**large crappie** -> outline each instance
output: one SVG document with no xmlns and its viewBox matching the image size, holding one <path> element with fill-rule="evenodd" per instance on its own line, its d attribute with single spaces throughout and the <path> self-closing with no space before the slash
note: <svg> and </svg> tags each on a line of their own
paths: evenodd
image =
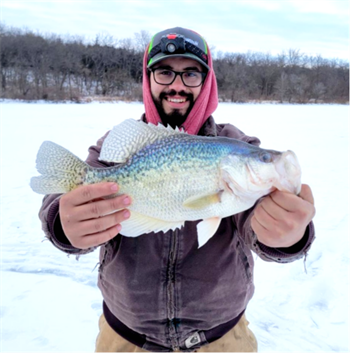
<svg viewBox="0 0 350 353">
<path fill-rule="evenodd" d="M 204 220 L 197 224 L 198 242 L 201 247 L 216 231 L 222 218 L 241 212 L 251 207 L 261 197 L 276 189 L 283 190 L 298 194 L 301 186 L 301 169 L 293 151 L 281 152 L 263 149 L 232 138 L 194 136 L 160 125 L 156 126 L 132 119 L 128 119 L 112 129 L 103 143 L 99 160 L 117 163 L 117 165 L 109 168 L 93 168 L 62 147 L 48 141 L 43 142 L 37 157 L 37 169 L 42 175 L 31 179 L 31 186 L 34 191 L 42 194 L 65 193 L 81 185 L 97 183 L 103 181 L 117 182 L 120 188 L 118 194 L 129 194 L 133 202 L 129 208 L 131 215 L 129 219 L 123 222 L 121 234 L 134 237 L 147 233 L 179 228 L 187 221 Z"/>
</svg>

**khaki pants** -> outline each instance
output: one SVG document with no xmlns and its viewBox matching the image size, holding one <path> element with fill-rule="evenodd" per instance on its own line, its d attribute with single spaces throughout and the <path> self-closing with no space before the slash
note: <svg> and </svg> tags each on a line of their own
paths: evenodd
<svg viewBox="0 0 350 353">
<path fill-rule="evenodd" d="M 257 352 L 257 341 L 252 331 L 248 327 L 249 324 L 244 315 L 242 317 L 235 327 L 219 339 L 196 350 L 196 352 Z M 146 352 L 146 351 L 129 342 L 117 334 L 108 324 L 103 314 L 102 314 L 99 321 L 99 327 L 100 331 L 96 341 L 96 348 L 95 352 Z"/>
</svg>

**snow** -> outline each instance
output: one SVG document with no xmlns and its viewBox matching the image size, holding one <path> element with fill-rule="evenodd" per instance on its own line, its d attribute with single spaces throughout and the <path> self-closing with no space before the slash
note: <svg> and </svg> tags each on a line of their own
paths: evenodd
<svg viewBox="0 0 350 353">
<path fill-rule="evenodd" d="M 35 168 L 36 154 L 43 140 L 51 140 L 65 147 L 84 160 L 87 154 L 87 148 L 113 126 L 128 118 L 140 118 L 144 106 L 139 103 L 50 104 L 42 102 L 30 104 L 12 101 L 1 101 L 1 112 L 1 302 L 1 352 L 44 352 L 93 351 L 98 329 L 98 319 L 102 311 L 102 298 L 96 285 L 97 275 L 98 251 L 81 257 L 78 261 L 54 248 L 44 237 L 37 214 L 43 198 L 30 190 L 29 179 L 38 174 Z M 279 150 L 291 149 L 297 154 L 303 171 L 303 182 L 310 185 L 314 194 L 317 213 L 314 219 L 317 237 L 306 259 L 289 264 L 268 263 L 256 258 L 255 278 L 256 292 L 248 307 L 246 315 L 257 338 L 260 352 L 349 352 L 349 346 L 349 210 L 348 206 L 349 186 L 348 122 L 349 108 L 345 105 L 288 105 L 266 104 L 235 104 L 221 103 L 214 115 L 218 122 L 231 122 L 247 134 L 259 137 L 263 147 Z"/>
</svg>

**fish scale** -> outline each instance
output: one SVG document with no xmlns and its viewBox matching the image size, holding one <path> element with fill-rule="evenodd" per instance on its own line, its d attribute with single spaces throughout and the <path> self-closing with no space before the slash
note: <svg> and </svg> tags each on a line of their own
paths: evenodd
<svg viewBox="0 0 350 353">
<path fill-rule="evenodd" d="M 115 179 L 120 186 L 120 193 L 132 194 L 134 202 L 130 209 L 153 217 L 157 217 L 170 221 L 179 221 L 183 217 L 182 213 L 186 212 L 186 218 L 192 220 L 199 219 L 198 210 L 182 209 L 182 205 L 187 198 L 198 194 L 215 193 L 219 188 L 218 168 L 219 154 L 224 156 L 228 153 L 222 145 L 215 148 L 206 149 L 206 141 L 194 144 L 183 138 L 171 137 L 158 142 L 150 147 L 144 149 L 131 158 L 130 162 L 116 171 Z M 148 204 L 147 200 L 152 200 L 153 205 Z M 159 202 L 163 207 L 159 210 Z M 201 154 L 202 158 L 198 158 Z"/>
</svg>

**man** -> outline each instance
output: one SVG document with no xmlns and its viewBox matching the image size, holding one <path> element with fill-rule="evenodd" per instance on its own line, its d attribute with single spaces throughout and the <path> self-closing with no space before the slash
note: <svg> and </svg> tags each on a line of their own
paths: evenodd
<svg viewBox="0 0 350 353">
<path fill-rule="evenodd" d="M 252 250 L 266 261 L 289 262 L 304 257 L 314 238 L 313 218 L 315 211 L 311 189 L 304 184 L 298 196 L 277 190 L 261 200 L 252 208 L 239 214 L 223 219 L 215 235 L 202 247 L 198 249 L 196 226 L 197 222 L 186 222 L 183 228 L 172 231 L 147 234 L 134 238 L 125 237 L 120 235 L 124 220 L 129 218 L 128 206 L 133 202 L 127 194 L 110 199 L 103 199 L 119 190 L 115 183 L 101 183 L 80 187 L 64 195 L 49 195 L 45 197 L 40 215 L 46 235 L 58 248 L 68 253 L 80 255 L 89 252 L 100 246 L 100 263 L 98 284 L 103 296 L 103 314 L 100 319 L 100 331 L 96 345 L 96 351 L 245 351 L 250 352 L 257 351 L 256 339 L 249 329 L 244 313 L 248 303 L 254 294 Z M 246 136 L 234 126 L 225 124 L 217 125 L 211 115 L 218 105 L 217 85 L 210 52 L 204 39 L 193 31 L 181 28 L 174 28 L 160 32 L 154 36 L 144 57 L 144 73 L 143 90 L 145 110 L 142 121 L 181 127 L 188 133 L 209 136 L 227 136 L 257 145 L 261 142 L 256 138 Z M 89 151 L 87 162 L 93 166 L 104 167 L 110 165 L 97 160 L 105 135 Z"/>
</svg>

